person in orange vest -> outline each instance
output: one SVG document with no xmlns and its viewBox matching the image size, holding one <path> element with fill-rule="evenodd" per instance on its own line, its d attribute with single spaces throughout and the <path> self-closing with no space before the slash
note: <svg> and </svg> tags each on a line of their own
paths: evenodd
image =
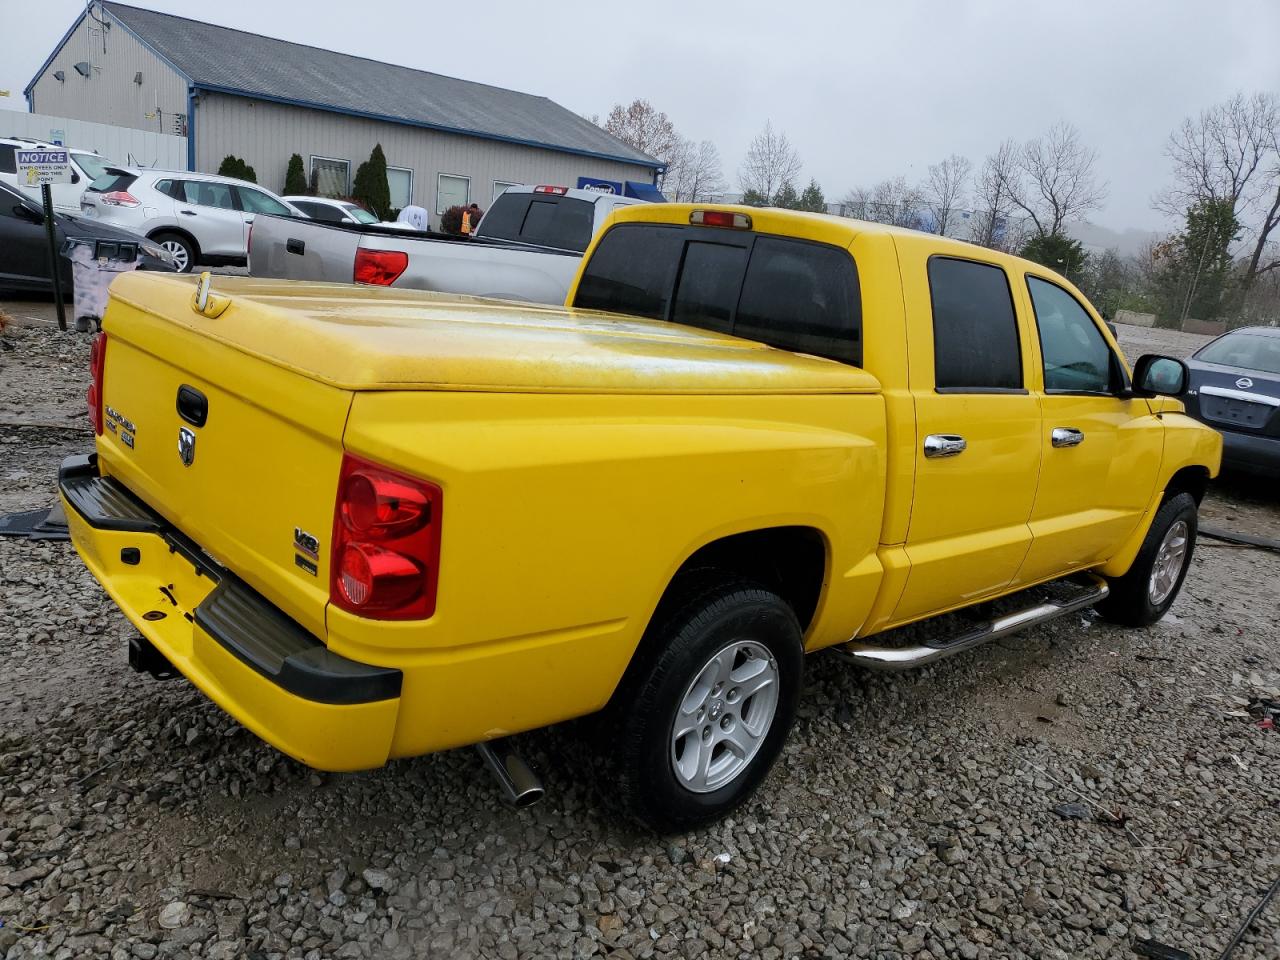
<svg viewBox="0 0 1280 960">
<path fill-rule="evenodd" d="M 477 204 L 473 203 L 463 211 L 461 222 L 461 235 L 468 236 L 478 226 L 479 222 L 483 215 L 483 211 L 479 208 Z"/>
</svg>

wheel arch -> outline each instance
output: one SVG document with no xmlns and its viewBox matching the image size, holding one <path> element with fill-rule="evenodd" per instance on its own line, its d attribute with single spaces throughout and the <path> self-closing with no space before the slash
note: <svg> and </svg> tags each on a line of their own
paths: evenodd
<svg viewBox="0 0 1280 960">
<path fill-rule="evenodd" d="M 1210 479 L 1210 473 L 1207 467 L 1200 465 L 1189 465 L 1181 468 L 1174 473 L 1166 483 L 1161 502 L 1165 502 L 1184 492 L 1191 494 L 1198 506 L 1202 501 Z"/>
<path fill-rule="evenodd" d="M 727 581 L 742 580 L 752 581 L 776 592 L 792 610 L 804 636 L 814 621 L 827 579 L 830 551 L 828 537 L 818 528 L 801 524 L 761 528 L 723 535 L 704 544 L 689 554 L 669 579 L 655 607 L 644 632 L 611 696 L 613 702 L 625 695 L 636 672 L 663 640 L 651 628 L 693 592 Z"/>
</svg>

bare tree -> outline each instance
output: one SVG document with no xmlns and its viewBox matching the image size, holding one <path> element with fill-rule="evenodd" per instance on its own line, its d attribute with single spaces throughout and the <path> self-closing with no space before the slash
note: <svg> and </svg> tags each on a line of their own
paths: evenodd
<svg viewBox="0 0 1280 960">
<path fill-rule="evenodd" d="M 771 122 L 767 122 L 762 132 L 755 137 L 748 148 L 743 164 L 739 171 L 739 182 L 744 193 L 753 192 L 770 201 L 784 184 L 794 184 L 799 176 L 802 166 L 800 157 L 784 133 L 774 131 Z"/>
<path fill-rule="evenodd" d="M 954 228 L 954 218 L 962 205 L 965 191 L 971 174 L 972 164 L 968 159 L 957 154 L 953 154 L 941 162 L 930 166 L 923 190 L 925 203 L 931 215 L 934 232 L 946 236 L 949 228 Z"/>
<path fill-rule="evenodd" d="M 1009 185 L 1017 176 L 1018 146 L 1013 140 L 1005 140 L 996 151 L 985 159 L 975 180 L 974 193 L 974 216 L 971 228 L 971 239 L 982 246 L 998 249 L 1011 249 L 1007 241 L 1014 208 L 1014 202 Z"/>
<path fill-rule="evenodd" d="M 869 188 L 854 188 L 840 201 L 844 215 L 868 221 L 916 229 L 921 226 L 923 218 L 924 198 L 919 189 L 909 184 L 902 176 L 881 181 Z"/>
<path fill-rule="evenodd" d="M 1094 171 L 1097 153 L 1080 143 L 1079 133 L 1073 125 L 1061 121 L 1043 135 L 1026 143 L 1018 153 L 1012 175 L 1006 182 L 1005 188 L 1014 205 L 1026 214 L 1040 237 L 1061 234 L 1066 223 L 1080 219 L 1087 213 L 1100 207 L 1106 195 L 1106 186 L 1097 182 Z"/>
<path fill-rule="evenodd" d="M 1280 268 L 1280 253 L 1271 237 L 1280 225 L 1280 98 L 1271 93 L 1240 94 L 1186 119 L 1170 137 L 1167 152 L 1174 165 L 1174 184 L 1156 197 L 1155 207 L 1181 218 L 1187 209 L 1204 200 L 1228 201 L 1237 219 L 1244 227 L 1250 248 L 1240 285 L 1248 292 L 1259 276 Z"/>
<path fill-rule="evenodd" d="M 664 192 L 673 202 L 689 202 L 708 201 L 725 192 L 726 188 L 720 156 L 714 143 L 706 139 L 697 144 L 681 137 L 663 181 Z"/>
<path fill-rule="evenodd" d="M 666 114 L 657 110 L 648 100 L 638 99 L 628 105 L 616 104 L 611 110 L 603 126 L 607 132 L 638 150 L 665 163 L 670 161 L 679 142 L 679 137 L 671 121 Z"/>
</svg>

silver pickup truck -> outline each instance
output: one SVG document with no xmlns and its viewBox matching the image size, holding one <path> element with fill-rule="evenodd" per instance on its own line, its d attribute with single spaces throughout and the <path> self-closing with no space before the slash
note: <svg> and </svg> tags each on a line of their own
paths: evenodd
<svg viewBox="0 0 1280 960">
<path fill-rule="evenodd" d="M 561 305 L 592 236 L 616 208 L 644 201 L 591 191 L 554 186 L 510 187 L 493 202 L 472 238 L 410 231 L 377 225 L 338 224 L 281 216 L 257 215 L 250 238 L 249 273 L 256 277 L 373 284 Z"/>
</svg>

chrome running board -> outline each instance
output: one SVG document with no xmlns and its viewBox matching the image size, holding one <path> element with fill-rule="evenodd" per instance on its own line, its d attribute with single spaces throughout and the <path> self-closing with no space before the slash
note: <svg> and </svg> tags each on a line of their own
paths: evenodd
<svg viewBox="0 0 1280 960">
<path fill-rule="evenodd" d="M 1092 606 L 1108 596 L 1109 588 L 1105 580 L 1093 574 L 1086 574 L 1090 583 L 1076 585 L 1079 592 L 1061 600 L 1047 602 L 988 621 L 955 636 L 909 647 L 886 647 L 855 640 L 831 648 L 839 655 L 870 669 L 881 671 L 896 671 L 919 667 L 1010 635 L 1019 631 Z"/>
</svg>

